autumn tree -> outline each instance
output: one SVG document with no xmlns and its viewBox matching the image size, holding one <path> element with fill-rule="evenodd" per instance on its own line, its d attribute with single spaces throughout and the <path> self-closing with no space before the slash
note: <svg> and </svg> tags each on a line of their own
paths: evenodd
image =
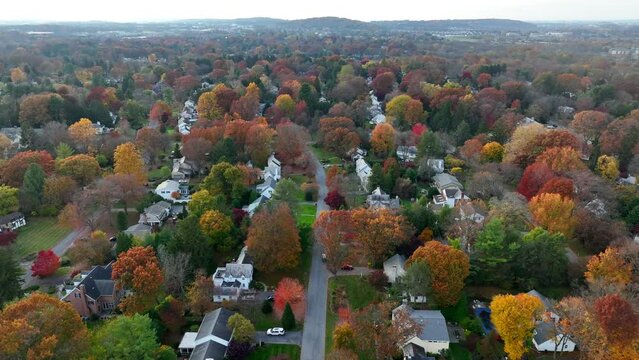
<svg viewBox="0 0 639 360">
<path fill-rule="evenodd" d="M 504 349 L 511 359 L 518 360 L 522 358 L 527 351 L 526 346 L 527 341 L 532 337 L 532 333 L 535 326 L 535 318 L 539 316 L 544 306 L 538 298 L 527 294 L 519 294 L 517 295 L 496 295 L 490 303 L 491 316 L 491 320 L 500 336 L 504 341 Z"/>
<path fill-rule="evenodd" d="M 355 124 L 350 118 L 342 117 L 331 117 L 320 119 L 318 134 L 319 143 L 323 145 L 326 149 L 339 155 L 340 156 L 345 156 L 347 152 L 358 146 L 361 143 L 359 137 L 355 131 Z"/>
<path fill-rule="evenodd" d="M 53 172 L 55 165 L 54 159 L 48 151 L 26 151 L 18 153 L 10 159 L 3 163 L 0 169 L 0 183 L 14 187 L 18 187 L 22 185 L 24 175 L 30 164 L 34 163 L 38 164 L 47 175 Z"/>
<path fill-rule="evenodd" d="M 381 99 L 385 97 L 389 93 L 391 92 L 396 81 L 395 75 L 390 71 L 383 72 L 378 72 L 377 76 L 373 80 L 372 84 L 371 84 L 376 96 Z"/>
<path fill-rule="evenodd" d="M 275 297 L 274 306 L 274 310 L 277 317 L 280 318 L 284 311 L 287 304 L 290 305 L 296 319 L 303 319 L 306 305 L 304 286 L 296 279 L 285 277 L 278 284 L 275 290 L 274 299 Z"/>
<path fill-rule="evenodd" d="M 564 173 L 572 171 L 577 171 L 585 169 L 586 167 L 581 158 L 579 153 L 574 148 L 568 147 L 554 147 L 546 150 L 537 157 L 537 161 L 546 164 L 552 170 L 557 173 Z"/>
<path fill-rule="evenodd" d="M 82 320 L 71 304 L 61 301 L 56 297 L 38 292 L 33 292 L 28 296 L 6 306 L 0 313 L 0 329 L 2 329 L 2 339 L 0 343 L 0 353 L 6 359 L 66 359 L 83 357 L 87 349 L 89 342 L 87 329 Z"/>
<path fill-rule="evenodd" d="M 275 107 L 282 112 L 283 117 L 290 118 L 294 115 L 295 109 L 295 102 L 291 96 L 287 94 L 282 94 L 277 97 L 275 103 Z"/>
<path fill-rule="evenodd" d="M 151 318 L 147 315 L 135 314 L 131 316 L 119 316 L 108 322 L 98 330 L 94 336 L 95 341 L 92 350 L 92 354 L 95 358 L 124 359 L 160 359 L 157 354 L 161 352 L 162 348 L 158 340 L 156 332 Z"/>
<path fill-rule="evenodd" d="M 173 334 L 179 334 L 182 327 L 186 324 L 186 320 L 184 317 L 185 310 L 182 301 L 173 297 L 172 295 L 168 295 L 155 307 L 155 311 L 166 329 Z"/>
<path fill-rule="evenodd" d="M 568 238 L 572 236 L 576 222 L 573 213 L 575 206 L 574 202 L 569 198 L 563 198 L 560 194 L 544 193 L 536 196 L 531 199 L 529 205 L 530 210 L 536 222 L 550 232 L 559 232 Z"/>
<path fill-rule="evenodd" d="M 289 178 L 285 178 L 278 181 L 272 194 L 272 200 L 276 203 L 284 203 L 295 213 L 298 209 L 298 195 L 300 192 L 300 188 L 295 181 Z"/>
<path fill-rule="evenodd" d="M 17 211 L 19 207 L 18 196 L 18 189 L 13 187 L 4 185 L 0 185 L 0 216 L 1 216 Z"/>
<path fill-rule="evenodd" d="M 326 255 L 326 264 L 328 269 L 334 274 L 339 270 L 349 256 L 350 246 L 355 236 L 353 225 L 350 212 L 342 210 L 323 211 L 313 225 L 315 238 L 321 244 Z"/>
<path fill-rule="evenodd" d="M 587 270 L 584 275 L 588 283 L 592 285 L 611 285 L 623 287 L 630 283 L 632 279 L 632 267 L 623 258 L 617 248 L 609 247 L 603 252 L 590 258 L 587 265 Z"/>
<path fill-rule="evenodd" d="M 126 174 L 133 175 L 141 183 L 146 182 L 147 178 L 146 169 L 142 157 L 134 144 L 130 142 L 117 146 L 114 153 L 114 172 L 117 174 Z"/>
<path fill-rule="evenodd" d="M 100 175 L 100 167 L 95 157 L 84 154 L 77 154 L 65 158 L 56 163 L 56 172 L 61 175 L 69 176 L 82 186 L 86 186 L 87 185 Z"/>
<path fill-rule="evenodd" d="M 231 113 L 237 113 L 240 117 L 240 118 L 249 120 L 253 118 L 258 114 L 260 102 L 260 90 L 258 86 L 252 81 L 247 87 L 244 95 L 237 100 L 234 101 L 231 106 Z"/>
<path fill-rule="evenodd" d="M 77 149 L 84 152 L 88 150 L 91 145 L 95 142 L 96 138 L 96 131 L 90 119 L 83 118 L 69 126 L 68 131 L 69 136 L 75 145 Z"/>
<path fill-rule="evenodd" d="M 538 193 L 541 188 L 550 180 L 555 177 L 555 176 L 551 169 L 544 163 L 534 163 L 526 168 L 518 185 L 517 190 L 519 193 L 523 195 L 529 200 Z"/>
<path fill-rule="evenodd" d="M 513 133 L 509 141 L 505 146 L 505 154 L 504 161 L 512 163 L 520 156 L 527 153 L 529 144 L 539 135 L 547 132 L 543 125 L 537 123 L 527 124 L 529 125 L 518 126 Z"/>
<path fill-rule="evenodd" d="M 219 120 L 223 115 L 223 111 L 220 107 L 218 103 L 217 94 L 213 91 L 209 91 L 200 95 L 197 104 L 197 110 L 199 117 L 208 120 Z"/>
<path fill-rule="evenodd" d="M 609 119 L 609 115 L 603 112 L 591 110 L 584 110 L 586 111 L 581 111 L 575 114 L 570 126 L 587 139 L 592 141 L 598 138 L 608 123 Z"/>
<path fill-rule="evenodd" d="M 300 162 L 303 164 L 306 146 L 306 143 L 309 141 L 310 137 L 307 130 L 303 127 L 291 122 L 284 122 L 277 125 L 277 135 L 275 143 L 275 149 L 278 158 L 284 163 L 296 163 Z"/>
<path fill-rule="evenodd" d="M 332 337 L 334 346 L 339 349 L 354 349 L 355 345 L 354 334 L 351 324 L 348 322 L 343 322 L 337 325 L 333 331 Z"/>
<path fill-rule="evenodd" d="M 614 157 L 606 155 L 602 155 L 597 159 L 596 168 L 597 172 L 605 179 L 609 181 L 615 181 L 619 176 L 620 171 L 619 170 L 619 161 Z"/>
<path fill-rule="evenodd" d="M 232 245 L 229 238 L 233 225 L 230 217 L 217 210 L 209 210 L 204 212 L 200 218 L 199 222 L 202 232 L 208 236 L 218 248 L 229 249 Z"/>
<path fill-rule="evenodd" d="M 199 218 L 203 214 L 207 211 L 215 209 L 218 205 L 215 198 L 206 190 L 200 190 L 192 194 L 191 201 L 187 204 L 187 208 L 190 214 L 192 214 Z"/>
<path fill-rule="evenodd" d="M 263 206 L 254 216 L 248 231 L 246 243 L 249 255 L 253 258 L 256 268 L 261 271 L 269 272 L 294 268 L 298 264 L 301 251 L 300 237 L 290 210 L 286 204 L 279 204 L 275 206 Z"/>
<path fill-rule="evenodd" d="M 135 174 L 112 174 L 105 177 L 99 181 L 97 186 L 99 190 L 105 192 L 109 198 L 118 202 L 123 205 L 124 213 L 128 215 L 129 211 L 128 206 L 137 202 L 143 197 L 146 191 L 144 187 L 138 180 Z"/>
<path fill-rule="evenodd" d="M 254 339 L 255 335 L 255 328 L 251 321 L 239 313 L 234 313 L 236 314 L 231 315 L 227 321 L 227 327 L 232 330 L 233 340 L 240 342 L 250 342 Z"/>
<path fill-rule="evenodd" d="M 553 177 L 544 184 L 539 191 L 538 194 L 549 193 L 553 193 L 558 194 L 566 198 L 573 198 L 575 190 L 574 189 L 574 184 L 572 180 L 568 178 L 562 177 Z"/>
<path fill-rule="evenodd" d="M 615 347 L 622 349 L 631 345 L 633 341 L 636 341 L 639 333 L 639 317 L 629 302 L 617 294 L 611 294 L 598 299 L 594 303 L 594 309 L 598 319 L 599 323 L 608 342 Z"/>
<path fill-rule="evenodd" d="M 381 157 L 385 157 L 393 154 L 395 147 L 396 138 L 396 134 L 395 130 L 391 124 L 386 123 L 382 123 L 377 125 L 373 130 L 371 136 L 371 144 L 372 148 L 376 155 Z"/>
<path fill-rule="evenodd" d="M 487 162 L 501 162 L 503 158 L 504 154 L 504 147 L 497 142 L 490 142 L 482 146 L 480 153 L 482 161 Z"/>
<path fill-rule="evenodd" d="M 342 208 L 346 206 L 346 202 L 345 197 L 341 195 L 339 191 L 335 190 L 331 190 L 333 191 L 328 192 L 325 199 L 324 200 L 327 205 L 333 210 L 337 210 Z"/>
<path fill-rule="evenodd" d="M 451 306 L 457 303 L 470 269 L 468 256 L 462 251 L 443 244 L 437 241 L 429 241 L 423 246 L 417 249 L 408 260 L 407 264 L 423 261 L 428 264 L 431 277 L 431 285 L 436 303 L 441 306 Z"/>
<path fill-rule="evenodd" d="M 90 266 L 96 264 L 104 264 L 110 255 L 112 246 L 105 232 L 99 231 L 93 231 L 89 237 L 77 239 L 68 251 L 69 258 L 74 265 L 82 264 L 85 266 Z"/>
<path fill-rule="evenodd" d="M 169 146 L 169 142 L 167 137 L 160 133 L 160 131 L 156 129 L 148 127 L 145 127 L 137 131 L 135 142 L 136 148 L 142 153 L 149 163 L 155 164 L 159 155 L 167 150 Z"/>
<path fill-rule="evenodd" d="M 248 129 L 245 146 L 245 150 L 250 160 L 255 166 L 262 167 L 266 165 L 269 156 L 273 151 L 273 140 L 276 133 L 275 131 L 264 124 L 255 124 Z"/>
<path fill-rule="evenodd" d="M 50 93 L 42 93 L 40 94 L 34 94 L 24 97 L 20 104 L 19 119 L 20 123 L 28 127 L 39 127 L 51 121 L 62 121 L 61 106 L 54 106 L 62 103 L 61 95 Z"/>
<path fill-rule="evenodd" d="M 181 151 L 184 156 L 189 160 L 195 162 L 195 164 L 201 167 L 207 163 L 209 157 L 207 155 L 213 150 L 214 146 L 212 142 L 207 139 L 201 137 L 197 137 L 189 140 L 189 141 L 184 143 Z"/>
<path fill-rule="evenodd" d="M 162 286 L 164 279 L 154 250 L 150 247 L 134 247 L 123 253 L 119 254 L 117 259 L 113 265 L 112 277 L 116 282 L 117 289 L 127 289 L 132 291 L 132 294 L 126 297 L 120 302 L 119 306 L 125 314 L 131 314 L 139 312 L 143 312 L 151 308 L 157 303 L 157 299 L 162 290 Z"/>
<path fill-rule="evenodd" d="M 244 193 L 245 189 L 243 176 L 243 172 L 238 167 L 226 162 L 221 162 L 214 165 L 211 169 L 209 173 L 200 185 L 201 189 L 206 190 L 213 196 L 219 195 L 223 196 L 228 204 L 235 200 L 239 200 Z"/>
<path fill-rule="evenodd" d="M 187 290 L 186 297 L 189 310 L 195 314 L 201 316 L 214 309 L 213 296 L 213 285 L 209 277 L 202 273 L 197 273 L 193 281 Z"/>
<path fill-rule="evenodd" d="M 57 271 L 60 266 L 60 258 L 51 250 L 40 250 L 37 256 L 31 267 L 31 271 L 33 276 L 37 276 L 42 278 L 52 275 Z"/>
<path fill-rule="evenodd" d="M 423 104 L 420 100 L 414 99 L 407 95 L 403 94 L 395 97 L 389 101 L 386 107 L 386 115 L 390 123 L 402 129 L 408 129 L 414 124 L 418 123 L 424 116 Z"/>
<path fill-rule="evenodd" d="M 386 209 L 375 210 L 357 209 L 351 212 L 355 233 L 355 240 L 361 245 L 364 252 L 370 262 L 374 264 L 381 264 L 395 247 L 408 240 L 413 231 L 406 218 L 402 215 L 398 215 Z"/>
<path fill-rule="evenodd" d="M 11 69 L 10 74 L 11 81 L 14 83 L 19 83 L 23 82 L 27 80 L 27 76 L 25 72 L 20 68 L 18 67 L 14 67 L 16 68 Z"/>
</svg>

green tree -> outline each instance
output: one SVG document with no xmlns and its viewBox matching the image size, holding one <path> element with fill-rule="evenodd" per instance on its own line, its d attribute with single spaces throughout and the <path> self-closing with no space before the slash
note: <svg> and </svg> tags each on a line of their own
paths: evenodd
<svg viewBox="0 0 639 360">
<path fill-rule="evenodd" d="M 135 314 L 132 316 L 119 316 L 107 323 L 96 332 L 93 337 L 92 355 L 99 359 L 105 359 L 124 360 L 135 359 L 154 360 L 157 353 L 161 351 L 161 346 L 157 339 L 157 336 L 151 319 L 146 315 Z"/>
<path fill-rule="evenodd" d="M 494 218 L 486 224 L 484 228 L 478 235 L 475 244 L 476 253 L 473 259 L 475 261 L 474 268 L 477 278 L 484 282 L 504 285 L 501 282 L 511 278 L 510 264 L 515 252 L 518 248 L 517 243 L 512 239 L 500 218 Z"/>
<path fill-rule="evenodd" d="M 115 252 L 116 250 L 116 255 L 126 251 L 130 249 L 133 245 L 133 236 L 125 233 L 121 232 L 117 234 L 116 241 L 116 245 Z"/>
<path fill-rule="evenodd" d="M 119 115 L 123 118 L 127 120 L 132 128 L 137 130 L 143 127 L 148 117 L 148 108 L 142 105 L 134 100 L 127 100 L 120 110 Z"/>
<path fill-rule="evenodd" d="M 127 229 L 128 227 L 128 223 L 127 214 L 124 212 L 118 212 L 117 215 L 117 226 L 119 231 L 123 231 Z"/>
<path fill-rule="evenodd" d="M 69 157 L 73 155 L 75 151 L 74 150 L 71 146 L 65 143 L 61 143 L 55 148 L 56 160 L 61 160 Z"/>
<path fill-rule="evenodd" d="M 21 205 L 22 209 L 28 212 L 38 209 L 42 202 L 45 180 L 46 175 L 41 166 L 35 163 L 30 164 L 25 173 L 22 187 L 20 191 Z"/>
<path fill-rule="evenodd" d="M 183 252 L 191 255 L 191 263 L 194 269 L 203 268 L 214 272 L 216 264 L 213 260 L 215 249 L 215 245 L 211 239 L 203 233 L 200 226 L 198 217 L 191 214 L 184 219 L 178 222 L 175 234 L 171 240 L 167 245 L 168 250 L 172 253 Z"/>
<path fill-rule="evenodd" d="M 262 313 L 267 314 L 271 314 L 273 311 L 273 307 L 270 300 L 264 300 L 261 308 Z"/>
<path fill-rule="evenodd" d="M 294 213 L 297 209 L 298 204 L 297 199 L 300 192 L 300 188 L 293 180 L 288 178 L 284 178 L 278 182 L 273 193 L 272 199 L 278 202 L 286 203 Z"/>
<path fill-rule="evenodd" d="M 233 331 L 233 339 L 239 342 L 248 342 L 252 341 L 255 336 L 255 328 L 251 321 L 239 313 L 235 313 L 234 315 L 230 316 L 227 322 L 227 327 Z"/>
<path fill-rule="evenodd" d="M 21 286 L 23 270 L 19 262 L 10 249 L 5 247 L 0 247 L 0 269 L 3 269 L 0 273 L 0 307 L 6 303 L 22 295 L 22 291 Z"/>
<path fill-rule="evenodd" d="M 438 157 L 442 155 L 443 151 L 442 146 L 438 137 L 431 131 L 425 131 L 422 135 L 418 144 L 418 157 Z"/>
<path fill-rule="evenodd" d="M 295 316 L 294 315 L 291 307 L 289 303 L 287 303 L 281 319 L 282 327 L 286 330 L 291 330 L 295 328 L 296 324 Z"/>
<path fill-rule="evenodd" d="M 0 216 L 8 214 L 17 211 L 19 207 L 18 196 L 18 189 L 8 186 L 4 185 L 0 185 Z"/>
<path fill-rule="evenodd" d="M 522 283 L 522 287 L 532 288 L 535 287 L 551 287 L 564 285 L 566 281 L 566 275 L 567 261 L 565 249 L 566 243 L 564 236 L 560 233 L 551 233 L 539 227 L 525 234 L 520 246 L 516 252 L 513 261 L 517 277 Z"/>
<path fill-rule="evenodd" d="M 224 196 L 227 204 L 231 204 L 234 200 L 240 200 L 245 192 L 246 188 L 244 185 L 243 173 L 239 168 L 227 162 L 222 162 L 215 165 L 211 168 L 210 172 L 201 184 L 201 189 L 206 190 L 213 196 L 220 195 Z"/>
<path fill-rule="evenodd" d="M 414 297 L 428 297 L 432 294 L 431 283 L 431 276 L 428 264 L 424 261 L 416 261 L 409 266 L 404 275 L 398 278 L 395 287 L 399 296 L 406 293 Z"/>
<path fill-rule="evenodd" d="M 375 163 L 372 168 L 372 172 L 369 178 L 368 183 L 368 190 L 372 191 L 378 187 L 382 188 L 386 192 L 390 192 L 385 186 L 385 180 L 383 171 L 382 167 L 380 163 Z"/>
</svg>

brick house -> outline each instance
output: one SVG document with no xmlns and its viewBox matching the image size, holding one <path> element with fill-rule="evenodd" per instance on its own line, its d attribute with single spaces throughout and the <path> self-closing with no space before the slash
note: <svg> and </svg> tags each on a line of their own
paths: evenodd
<svg viewBox="0 0 639 360">
<path fill-rule="evenodd" d="M 105 266 L 95 266 L 89 271 L 79 274 L 66 285 L 62 291 L 62 295 L 61 300 L 70 303 L 82 317 L 87 318 L 93 316 L 108 317 L 117 306 L 124 292 L 116 289 L 115 282 L 111 279 L 112 269 L 112 262 Z"/>
</svg>

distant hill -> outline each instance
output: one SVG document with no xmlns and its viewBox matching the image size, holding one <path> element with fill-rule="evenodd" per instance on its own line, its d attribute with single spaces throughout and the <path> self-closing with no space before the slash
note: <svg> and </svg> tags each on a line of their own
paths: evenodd
<svg viewBox="0 0 639 360">
<path fill-rule="evenodd" d="M 470 19 L 466 20 L 440 20 L 418 21 L 375 21 L 371 23 L 389 30 L 412 31 L 443 31 L 458 30 L 491 31 L 528 31 L 535 30 L 537 26 L 531 23 L 516 20 L 502 19 Z"/>
<path fill-rule="evenodd" d="M 312 18 L 287 21 L 284 25 L 285 27 L 303 29 L 315 31 L 331 31 L 335 32 L 354 31 L 361 31 L 378 30 L 378 26 L 374 24 L 366 22 L 344 18 L 334 17 L 318 17 L 316 18 Z"/>
</svg>

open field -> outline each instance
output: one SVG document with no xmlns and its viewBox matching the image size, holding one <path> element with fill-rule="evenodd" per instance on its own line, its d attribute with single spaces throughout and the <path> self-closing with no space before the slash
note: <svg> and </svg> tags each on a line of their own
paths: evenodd
<svg viewBox="0 0 639 360">
<path fill-rule="evenodd" d="M 71 228 L 59 224 L 55 217 L 47 218 L 39 217 L 41 218 L 29 218 L 26 225 L 19 229 L 19 233 L 13 248 L 20 259 L 22 259 L 41 250 L 45 250 L 51 248 L 72 231 Z"/>
</svg>

